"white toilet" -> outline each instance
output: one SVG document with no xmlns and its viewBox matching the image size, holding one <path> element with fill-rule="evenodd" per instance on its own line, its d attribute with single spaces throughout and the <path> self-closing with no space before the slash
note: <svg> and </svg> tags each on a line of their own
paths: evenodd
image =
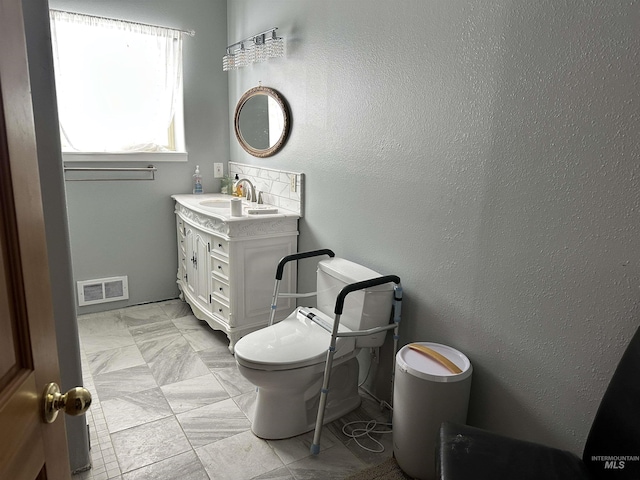
<svg viewBox="0 0 640 480">
<path fill-rule="evenodd" d="M 299 306 L 292 314 L 280 322 L 249 334 L 239 340 L 235 346 L 235 357 L 241 374 L 257 387 L 257 396 L 252 421 L 252 431 L 256 436 L 266 439 L 279 439 L 292 437 L 314 429 L 327 354 L 332 335 L 301 313 Z M 385 331 L 372 335 L 357 337 L 338 337 L 332 367 L 324 419 L 324 423 L 331 422 L 359 406 L 358 381 L 359 368 L 356 356 L 360 348 L 382 346 L 386 335 Z M 312 313 L 332 326 L 337 295 L 348 284 L 381 277 L 377 272 L 347 260 L 335 257 L 318 262 L 317 279 L 317 308 L 302 307 L 303 311 Z M 345 298 L 339 331 L 353 331 L 389 325 L 393 296 L 393 284 L 389 283 L 349 293 Z"/>
</svg>

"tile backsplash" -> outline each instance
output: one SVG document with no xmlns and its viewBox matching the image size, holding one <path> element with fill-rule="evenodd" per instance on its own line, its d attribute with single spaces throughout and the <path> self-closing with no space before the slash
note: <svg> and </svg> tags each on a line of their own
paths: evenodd
<svg viewBox="0 0 640 480">
<path fill-rule="evenodd" d="M 286 171 L 254 166 L 229 161 L 228 166 L 229 175 L 233 178 L 237 173 L 240 178 L 248 178 L 253 184 L 257 192 L 262 192 L 263 202 L 269 204 L 298 213 L 302 218 L 304 209 L 304 173 Z M 295 189 L 291 188 L 292 182 L 295 182 Z"/>
</svg>

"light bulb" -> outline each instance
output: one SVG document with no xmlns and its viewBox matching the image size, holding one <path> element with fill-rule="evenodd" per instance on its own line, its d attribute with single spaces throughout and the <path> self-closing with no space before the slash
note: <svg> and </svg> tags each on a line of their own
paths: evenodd
<svg viewBox="0 0 640 480">
<path fill-rule="evenodd" d="M 267 41 L 268 48 L 267 53 L 268 58 L 276 58 L 284 56 L 284 43 L 283 38 L 279 37 L 275 37 Z"/>
<path fill-rule="evenodd" d="M 267 56 L 266 48 L 264 44 L 256 44 L 254 47 L 254 61 L 257 62 L 261 62 L 265 60 L 266 60 Z"/>
<path fill-rule="evenodd" d="M 253 57 L 253 62 L 261 62 L 267 59 L 267 54 L 265 40 L 265 34 L 261 34 L 253 38 L 253 43 L 252 47 L 254 56 Z"/>
<path fill-rule="evenodd" d="M 226 71 L 233 70 L 237 69 L 236 61 L 235 57 L 233 53 L 227 53 L 223 58 L 223 71 Z"/>
<path fill-rule="evenodd" d="M 248 62 L 246 48 L 245 50 L 244 44 L 241 44 L 241 47 L 235 51 L 235 60 L 236 68 L 239 68 L 247 66 Z"/>
</svg>

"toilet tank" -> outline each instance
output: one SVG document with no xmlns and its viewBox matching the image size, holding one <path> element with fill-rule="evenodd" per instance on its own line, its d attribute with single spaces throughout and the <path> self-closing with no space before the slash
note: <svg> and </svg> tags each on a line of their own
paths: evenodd
<svg viewBox="0 0 640 480">
<path fill-rule="evenodd" d="M 352 330 L 364 330 L 389 324 L 393 297 L 393 282 L 352 292 L 346 296 L 340 323 Z M 368 268 L 345 259 L 335 257 L 318 262 L 317 275 L 317 308 L 330 317 L 335 318 L 335 304 L 339 292 L 349 284 L 383 276 Z M 386 331 L 375 334 L 356 338 L 356 347 L 377 347 L 382 345 L 386 335 Z"/>
</svg>

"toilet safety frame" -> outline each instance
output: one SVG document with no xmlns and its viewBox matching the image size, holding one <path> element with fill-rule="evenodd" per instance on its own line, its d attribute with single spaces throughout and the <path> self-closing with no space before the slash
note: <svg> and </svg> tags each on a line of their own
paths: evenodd
<svg viewBox="0 0 640 480">
<path fill-rule="evenodd" d="M 300 310 L 309 319 L 330 333 L 331 337 L 326 359 L 322 386 L 320 394 L 320 399 L 312 444 L 310 450 L 313 455 L 317 455 L 320 450 L 320 440 L 329 389 L 331 371 L 338 337 L 352 337 L 365 336 L 393 329 L 394 333 L 394 359 L 391 378 L 391 390 L 393 395 L 393 385 L 395 373 L 395 357 L 399 336 L 398 332 L 401 314 L 402 288 L 400 278 L 395 275 L 387 275 L 346 285 L 337 296 L 334 311 L 335 318 L 332 326 L 316 318 L 314 314 Z M 384 284 L 394 282 L 393 322 L 386 326 L 363 330 L 344 332 L 339 332 L 338 330 L 346 296 L 352 292 Z M 335 258 L 335 253 L 329 249 L 320 249 L 306 252 L 301 252 L 283 257 L 278 264 L 276 271 L 275 283 L 268 326 L 273 325 L 276 311 L 278 298 L 299 298 L 316 296 L 317 292 L 303 293 L 280 293 L 279 290 L 285 266 L 288 262 L 313 257 L 325 255 Z"/>
</svg>

